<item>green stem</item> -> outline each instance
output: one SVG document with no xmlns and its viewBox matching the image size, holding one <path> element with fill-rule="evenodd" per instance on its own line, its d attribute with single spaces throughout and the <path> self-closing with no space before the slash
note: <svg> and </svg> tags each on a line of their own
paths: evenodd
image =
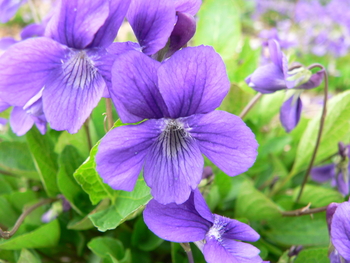
<svg viewBox="0 0 350 263">
<path fill-rule="evenodd" d="M 319 64 L 314 64 L 310 66 L 309 65 L 308 69 L 319 68 L 324 69 L 324 82 L 325 80 L 324 89 L 324 98 L 322 115 L 321 116 L 319 129 L 314 150 L 308 167 L 306 172 L 300 189 L 296 200 L 296 203 L 298 203 L 300 199 L 305 185 L 308 179 L 309 174 L 313 166 L 320 143 L 323 130 L 327 112 L 328 89 L 328 77 L 327 72 L 323 66 Z"/>
<path fill-rule="evenodd" d="M 180 243 L 181 247 L 182 246 L 186 253 L 188 258 L 189 263 L 194 263 L 194 261 L 190 245 L 189 243 Z"/>
</svg>

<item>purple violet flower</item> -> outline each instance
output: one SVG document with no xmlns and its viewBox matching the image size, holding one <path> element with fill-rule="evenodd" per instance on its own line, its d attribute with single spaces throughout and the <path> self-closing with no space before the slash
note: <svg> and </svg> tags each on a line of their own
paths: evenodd
<svg viewBox="0 0 350 263">
<path fill-rule="evenodd" d="M 325 70 L 321 70 L 316 73 L 312 74 L 311 71 L 301 66 L 292 70 L 288 70 L 288 62 L 285 56 L 282 52 L 278 43 L 276 40 L 269 40 L 269 46 L 270 56 L 272 63 L 267 64 L 257 68 L 251 75 L 246 78 L 246 83 L 255 90 L 264 94 L 274 93 L 279 90 L 286 90 L 293 89 L 300 90 L 311 89 L 319 86 L 322 81 Z M 280 110 L 280 119 L 283 126 L 288 133 L 295 128 L 300 119 L 302 107 L 302 103 L 300 97 L 301 92 L 300 91 L 285 101 Z"/>
<path fill-rule="evenodd" d="M 330 263 L 350 263 L 350 202 L 344 202 L 340 204 L 336 203 L 331 203 L 327 208 L 327 213 L 326 213 L 329 232 L 330 234 L 331 242 L 333 246 L 331 251 L 329 255 Z"/>
<path fill-rule="evenodd" d="M 168 50 L 166 56 L 167 57 L 171 56 L 176 51 L 183 47 L 194 35 L 196 28 L 196 24 L 194 16 L 198 11 L 201 4 L 201 0 L 174 0 L 170 1 L 154 0 L 150 1 L 138 0 L 132 0 L 127 16 L 129 22 L 138 40 L 140 46 L 139 48 L 144 53 L 148 55 L 153 55 L 161 49 L 169 42 Z"/>
<path fill-rule="evenodd" d="M 0 23 L 5 23 L 9 21 L 16 13 L 18 9 L 22 4 L 26 2 L 25 0 L 0 0 Z"/>
<path fill-rule="evenodd" d="M 333 163 L 313 168 L 311 171 L 311 177 L 314 181 L 322 183 L 322 182 L 331 181 L 331 186 L 337 186 L 339 192 L 345 196 L 349 194 L 349 187 L 350 179 L 349 181 L 350 169 L 350 165 L 349 161 L 350 155 L 350 145 L 345 146 L 345 145 L 339 142 L 338 147 L 339 147 L 338 154 L 333 160 Z"/>
<path fill-rule="evenodd" d="M 11 105 L 23 107 L 26 103 L 42 89 L 42 102 L 45 115 L 52 128 L 58 130 L 67 130 L 71 133 L 77 132 L 101 98 L 103 94 L 107 94 L 107 86 L 110 82 L 110 69 L 115 57 L 107 52 L 107 48 L 114 40 L 130 4 L 130 0 L 84 0 L 71 1 L 67 0 L 61 0 L 56 7 L 51 18 L 46 27 L 45 37 L 40 37 L 23 41 L 12 46 L 0 57 L 0 97 Z"/>
<path fill-rule="evenodd" d="M 196 188 L 201 180 L 204 162 L 202 154 L 206 155 L 217 166 L 230 176 L 234 176 L 244 172 L 254 163 L 257 154 L 256 150 L 258 145 L 252 132 L 239 117 L 223 111 L 214 111 L 219 105 L 228 92 L 230 85 L 222 59 L 211 47 L 200 46 L 192 48 L 185 48 L 177 52 L 173 56 L 161 63 L 152 59 L 141 52 L 131 51 L 121 55 L 115 62 L 112 69 L 112 82 L 113 86 L 110 91 L 112 99 L 117 108 L 121 120 L 125 123 L 133 123 L 148 119 L 140 124 L 117 127 L 108 133 L 101 141 L 96 158 L 97 170 L 104 181 L 114 189 L 132 191 L 140 171 L 144 168 L 144 177 L 147 184 L 151 189 L 152 194 L 157 201 L 164 204 L 174 202 L 180 204 L 187 200 L 192 190 Z"/>
<path fill-rule="evenodd" d="M 256 263 L 263 262 L 259 255 L 259 250 L 251 245 L 237 240 L 252 242 L 257 241 L 260 237 L 258 233 L 249 226 L 236 220 L 227 218 L 216 214 L 212 214 L 200 192 L 197 188 L 191 194 L 188 200 L 184 203 L 179 205 L 174 203 L 164 205 L 159 203 L 153 199 L 147 205 L 143 213 L 144 220 L 149 229 L 162 239 L 168 240 L 174 242 L 194 242 L 199 247 L 208 263 L 216 263 L 220 262 L 231 263 Z"/>
</svg>

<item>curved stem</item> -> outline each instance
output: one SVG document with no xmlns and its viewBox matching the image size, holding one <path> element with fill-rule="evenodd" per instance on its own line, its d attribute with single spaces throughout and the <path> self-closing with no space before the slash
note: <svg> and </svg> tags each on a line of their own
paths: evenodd
<svg viewBox="0 0 350 263">
<path fill-rule="evenodd" d="M 327 112 L 327 108 L 328 90 L 328 77 L 327 72 L 323 66 L 319 64 L 313 64 L 307 68 L 310 69 L 310 70 L 314 68 L 320 68 L 324 70 L 324 79 L 325 83 L 324 86 L 324 98 L 322 115 L 321 116 L 319 129 L 314 150 L 308 167 L 306 172 L 300 189 L 296 200 L 296 203 L 298 203 L 302 194 L 305 185 L 308 179 L 308 176 L 313 166 L 316 156 L 321 139 L 323 129 Z"/>
<path fill-rule="evenodd" d="M 27 216 L 33 211 L 39 207 L 43 205 L 47 204 L 60 200 L 59 198 L 48 198 L 50 199 L 45 199 L 31 206 L 23 212 L 17 220 L 14 226 L 11 231 L 3 231 L 0 227 L 0 237 L 5 239 L 9 239 L 10 238 L 15 234 L 22 223 L 26 217 Z"/>
<path fill-rule="evenodd" d="M 263 94 L 261 93 L 257 93 L 251 100 L 239 115 L 239 117 L 243 119 L 251 109 L 257 102 Z"/>
<path fill-rule="evenodd" d="M 194 263 L 194 261 L 190 245 L 189 243 L 180 243 L 181 247 L 182 246 L 186 253 L 188 258 L 189 263 Z"/>
<path fill-rule="evenodd" d="M 90 132 L 89 125 L 89 117 L 84 124 L 84 128 L 86 133 L 87 139 L 89 150 L 89 151 L 91 150 L 93 146 Z"/>
<path fill-rule="evenodd" d="M 326 211 L 326 210 L 328 206 L 321 207 L 317 208 L 309 209 L 309 206 L 312 204 L 309 204 L 309 205 L 303 208 L 291 211 L 287 211 L 281 212 L 282 215 L 288 217 L 300 216 L 304 215 L 308 215 L 322 212 Z"/>
</svg>

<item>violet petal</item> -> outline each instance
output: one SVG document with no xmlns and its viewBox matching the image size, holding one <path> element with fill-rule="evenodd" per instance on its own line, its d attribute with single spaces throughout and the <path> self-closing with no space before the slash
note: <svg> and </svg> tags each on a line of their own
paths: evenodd
<svg viewBox="0 0 350 263">
<path fill-rule="evenodd" d="M 174 203 L 164 205 L 159 203 L 153 199 L 147 205 L 143 213 L 144 220 L 149 229 L 161 238 L 174 242 L 192 242 L 204 239 L 207 232 L 213 223 L 205 219 L 196 211 L 193 192 L 185 203 L 178 205 Z"/>
<path fill-rule="evenodd" d="M 135 51 L 131 51 L 119 56 L 112 68 L 112 89 L 109 90 L 113 101 L 116 107 L 120 117 L 123 122 L 128 123 L 142 120 L 144 119 L 161 118 L 169 115 L 166 106 L 157 86 L 157 71 L 160 65 L 160 63 L 150 58 L 146 55 L 140 52 Z"/>
<path fill-rule="evenodd" d="M 175 10 L 179 12 L 186 13 L 187 13 L 193 16 L 197 13 L 201 6 L 202 2 L 201 0 L 175 0 Z"/>
<path fill-rule="evenodd" d="M 148 55 L 154 54 L 165 46 L 176 22 L 174 1 L 152 0 L 153 1 L 133 0 L 128 11 L 127 18 L 135 34 L 142 49 L 142 52 Z"/>
<path fill-rule="evenodd" d="M 282 125 L 286 131 L 286 132 L 290 132 L 296 127 L 299 122 L 301 116 L 302 106 L 302 102 L 299 96 L 300 95 L 294 95 L 287 100 L 285 101 L 280 109 L 280 120 Z"/>
<path fill-rule="evenodd" d="M 47 25 L 45 35 L 69 47 L 77 49 L 82 49 L 88 46 L 94 39 L 95 35 L 105 22 L 109 15 L 109 1 L 103 0 L 61 0 L 55 8 L 54 13 Z"/>
<path fill-rule="evenodd" d="M 171 34 L 169 40 L 170 41 L 169 48 L 166 54 L 166 57 L 170 57 L 172 55 L 178 50 L 184 46 L 193 36 L 195 34 L 196 28 L 196 22 L 193 16 L 185 13 L 177 12 L 177 21 Z"/>
<path fill-rule="evenodd" d="M 0 97 L 11 105 L 22 107 L 44 87 L 52 72 L 60 68 L 62 64 L 61 59 L 65 57 L 68 52 L 67 48 L 48 38 L 40 37 L 41 38 L 30 39 L 23 41 L 12 46 L 0 57 Z"/>
<path fill-rule="evenodd" d="M 10 124 L 11 128 L 13 131 L 17 136 L 21 136 L 25 134 L 30 130 L 34 123 L 34 121 L 31 117 L 29 113 L 28 115 L 21 107 L 14 107 L 11 113 L 10 118 Z"/>
<path fill-rule="evenodd" d="M 43 94 L 43 106 L 46 118 L 52 128 L 58 130 L 66 130 L 71 133 L 76 133 L 81 127 L 101 98 L 106 85 L 105 81 L 95 67 L 94 62 L 91 58 L 93 55 L 83 50 L 72 50 L 61 64 L 61 69 L 54 72 L 45 87 Z"/>
<path fill-rule="evenodd" d="M 170 117 L 175 118 L 189 116 L 198 113 L 206 113 L 212 111 L 220 106 L 221 102 L 228 92 L 230 85 L 226 72 L 225 66 L 220 56 L 216 53 L 212 47 L 206 46 L 200 46 L 198 47 L 191 47 L 185 48 L 177 52 L 162 64 L 158 71 L 159 82 L 159 88 L 169 111 Z"/>
<path fill-rule="evenodd" d="M 160 132 L 154 120 L 149 120 L 137 125 L 131 125 L 118 127 L 112 130 L 101 140 L 96 157 L 97 171 L 105 183 L 109 184 L 113 189 L 120 190 L 132 191 L 144 163 L 145 157 L 151 145 L 156 139 Z"/>
<path fill-rule="evenodd" d="M 215 164 L 227 174 L 230 176 L 235 176 L 248 170 L 254 164 L 257 154 L 257 149 L 258 145 L 252 132 L 240 118 L 232 114 L 222 111 L 214 111 L 210 113 L 194 115 L 188 118 L 189 128 L 191 126 L 190 135 L 198 141 L 201 152 L 205 155 Z"/>
<path fill-rule="evenodd" d="M 158 137 L 151 147 L 146 158 L 144 169 L 144 177 L 147 184 L 151 189 L 151 193 L 155 200 L 163 204 L 174 202 L 180 204 L 186 201 L 190 195 L 191 191 L 196 188 L 200 182 L 203 169 L 204 161 L 196 140 L 192 138 L 184 128 L 187 127 L 186 120 L 160 119 L 156 121 L 162 132 Z"/>
<path fill-rule="evenodd" d="M 335 248 L 344 259 L 350 261 L 350 202 L 345 202 L 340 204 L 334 213 L 331 225 L 331 240 Z"/>
<path fill-rule="evenodd" d="M 317 167 L 312 168 L 311 172 L 310 173 L 312 179 L 317 182 L 321 182 L 320 183 L 328 181 L 335 177 L 335 165 L 333 164 L 327 164 L 329 165 L 325 165 Z"/>
</svg>

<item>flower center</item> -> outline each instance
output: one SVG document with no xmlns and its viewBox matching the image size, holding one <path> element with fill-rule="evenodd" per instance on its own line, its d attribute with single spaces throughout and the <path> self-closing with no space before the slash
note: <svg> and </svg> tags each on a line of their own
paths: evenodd
<svg viewBox="0 0 350 263">
<path fill-rule="evenodd" d="M 184 125 L 180 120 L 174 119 L 165 119 L 165 127 L 163 131 L 159 137 L 159 141 L 162 145 L 163 151 L 163 155 L 165 155 L 169 157 L 172 157 L 176 156 L 178 151 L 183 150 L 188 150 L 187 140 L 191 138 L 189 133 L 185 130 Z"/>
<path fill-rule="evenodd" d="M 223 240 L 222 239 L 222 235 L 225 233 L 226 229 L 227 223 L 223 218 L 216 215 L 214 215 L 214 223 L 207 233 L 207 236 L 210 238 L 214 238 L 219 241 Z"/>
<path fill-rule="evenodd" d="M 86 53 L 83 49 L 79 51 L 73 51 L 70 56 L 66 62 L 62 62 L 63 64 L 62 66 L 63 70 L 65 83 L 69 86 L 75 88 L 83 88 L 90 85 L 90 84 L 94 79 L 97 73 L 97 69 L 95 68 L 94 63 Z"/>
</svg>

